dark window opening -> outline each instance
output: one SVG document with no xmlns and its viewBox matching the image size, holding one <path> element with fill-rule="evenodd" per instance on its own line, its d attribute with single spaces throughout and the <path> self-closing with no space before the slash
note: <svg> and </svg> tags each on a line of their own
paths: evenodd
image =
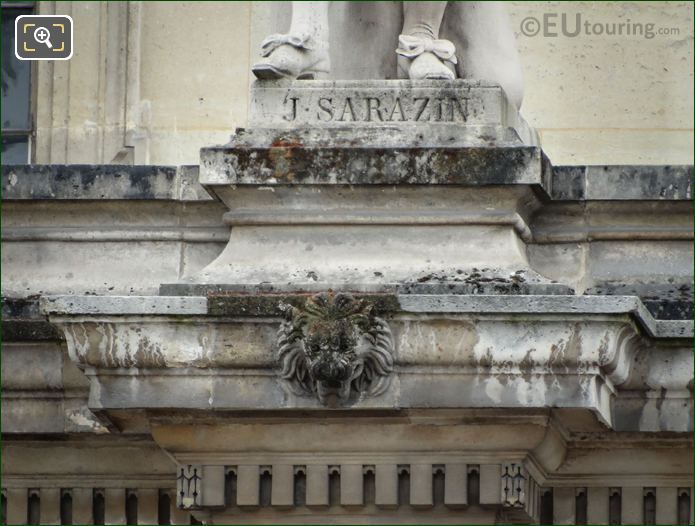
<svg viewBox="0 0 695 526">
<path fill-rule="evenodd" d="M 656 496 L 654 487 L 649 489 L 645 490 L 643 502 L 643 509 L 644 525 L 654 525 L 656 522 Z"/>
<path fill-rule="evenodd" d="M 60 520 L 61 525 L 73 525 L 73 501 L 71 493 L 69 490 L 63 490 L 61 497 L 60 504 Z"/>
<path fill-rule="evenodd" d="M 479 504 L 480 482 L 480 477 L 478 469 L 469 469 L 467 476 L 467 500 L 470 505 L 475 505 Z"/>
<path fill-rule="evenodd" d="M 159 494 L 158 505 L 158 525 L 166 525 L 170 524 L 171 520 L 171 498 L 167 490 L 160 490 Z"/>
<path fill-rule="evenodd" d="M 127 491 L 126 504 L 126 523 L 129 525 L 136 525 L 138 522 L 138 499 L 137 495 L 135 491 Z"/>
<path fill-rule="evenodd" d="M 329 506 L 340 506 L 340 474 L 336 471 L 332 471 L 329 476 Z"/>
<path fill-rule="evenodd" d="M 27 524 L 32 525 L 36 525 L 40 524 L 40 498 L 38 492 L 34 491 L 29 494 L 28 500 L 28 511 Z"/>
<path fill-rule="evenodd" d="M 92 503 L 92 507 L 93 525 L 105 525 L 105 499 L 103 490 L 94 490 L 93 495 Z"/>
<path fill-rule="evenodd" d="M 678 525 L 685 525 L 690 524 L 690 517 L 691 513 L 690 506 L 691 505 L 690 498 L 690 494 L 688 489 L 679 489 L 678 494 Z"/>
<path fill-rule="evenodd" d="M 432 494 L 433 501 L 433 505 L 435 506 L 444 504 L 445 482 L 445 473 L 443 468 L 438 468 L 433 475 L 433 482 L 432 486 L 433 496 Z"/>
<path fill-rule="evenodd" d="M 264 471 L 260 478 L 260 489 L 259 487 L 260 494 L 259 499 L 261 507 L 267 507 L 271 505 L 272 476 L 269 471 Z"/>
<path fill-rule="evenodd" d="M 621 494 L 619 490 L 611 490 L 609 500 L 609 525 L 621 525 L 621 512 L 622 514 L 621 506 L 622 508 Z"/>
<path fill-rule="evenodd" d="M 293 502 L 295 507 L 305 506 L 306 502 L 306 474 L 302 471 L 298 471 L 294 477 Z"/>
<path fill-rule="evenodd" d="M 364 504 L 366 505 L 375 504 L 375 495 L 376 491 L 375 478 L 375 472 L 371 470 L 364 474 L 363 480 L 364 496 Z"/>
<path fill-rule="evenodd" d="M 404 506 L 410 504 L 410 477 L 409 472 L 405 469 L 400 469 L 398 476 L 398 506 Z"/>
<path fill-rule="evenodd" d="M 34 10 L 34 2 L 2 2 L 2 49 L 1 86 L 2 102 L 1 106 L 2 164 L 27 164 L 30 160 L 31 140 L 33 129 L 31 114 L 31 79 L 32 61 L 20 61 L 14 54 L 15 41 L 14 37 L 15 21 L 18 16 L 32 14 Z"/>
<path fill-rule="evenodd" d="M 236 506 L 237 498 L 237 477 L 235 473 L 230 471 L 226 474 L 225 479 L 225 502 L 226 506 Z"/>
<path fill-rule="evenodd" d="M 583 489 L 578 491 L 575 500 L 575 524 L 580 525 L 587 525 L 587 509 L 588 505 L 587 494 L 587 489 Z"/>
<path fill-rule="evenodd" d="M 552 489 L 547 489 L 542 491 L 540 499 L 540 524 L 545 525 L 552 525 L 553 523 L 554 506 L 553 505 L 553 493 Z"/>
</svg>

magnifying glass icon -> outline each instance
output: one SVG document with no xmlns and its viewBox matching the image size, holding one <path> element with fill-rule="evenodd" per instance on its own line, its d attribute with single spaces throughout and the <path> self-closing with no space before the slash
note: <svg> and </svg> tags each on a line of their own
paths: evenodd
<svg viewBox="0 0 695 526">
<path fill-rule="evenodd" d="M 45 44 L 50 50 L 53 47 L 50 41 L 50 34 L 49 30 L 42 26 L 40 26 L 34 30 L 34 37 L 37 42 Z"/>
</svg>

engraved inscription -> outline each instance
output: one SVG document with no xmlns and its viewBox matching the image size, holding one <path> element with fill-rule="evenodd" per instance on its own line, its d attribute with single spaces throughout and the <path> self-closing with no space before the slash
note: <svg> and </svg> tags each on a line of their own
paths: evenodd
<svg viewBox="0 0 695 526">
<path fill-rule="evenodd" d="M 385 123 L 392 122 L 458 122 L 465 123 L 468 119 L 469 98 L 455 95 L 434 97 L 424 96 L 406 96 L 384 97 L 350 95 L 352 96 L 329 96 L 315 97 L 287 96 L 284 101 L 284 110 L 283 117 L 284 121 L 355 122 Z"/>
</svg>

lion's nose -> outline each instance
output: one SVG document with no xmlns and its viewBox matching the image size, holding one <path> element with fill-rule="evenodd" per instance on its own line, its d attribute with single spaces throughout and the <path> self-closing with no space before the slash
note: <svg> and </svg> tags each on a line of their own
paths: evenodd
<svg viewBox="0 0 695 526">
<path fill-rule="evenodd" d="M 334 382 L 339 383 L 349 378 L 349 368 L 347 364 L 341 361 L 337 362 L 321 361 L 315 363 L 312 369 L 312 374 L 317 379 L 326 382 Z"/>
</svg>

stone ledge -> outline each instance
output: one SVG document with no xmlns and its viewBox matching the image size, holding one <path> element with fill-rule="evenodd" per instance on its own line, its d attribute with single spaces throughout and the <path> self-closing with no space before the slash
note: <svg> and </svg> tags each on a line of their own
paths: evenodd
<svg viewBox="0 0 695 526">
<path fill-rule="evenodd" d="M 57 314 L 108 315 L 168 315 L 172 316 L 189 315 L 208 315 L 207 299 L 203 297 L 184 296 L 180 297 L 144 296 L 64 296 L 45 296 L 40 299 L 40 306 L 42 314 Z"/>
<path fill-rule="evenodd" d="M 171 315 L 207 315 L 207 303 L 205 298 L 187 297 L 172 300 L 155 296 L 129 296 L 125 297 L 111 296 L 62 296 L 62 301 L 58 302 L 64 309 L 73 308 L 85 314 L 122 315 L 132 314 L 141 315 L 152 313 L 165 312 Z M 36 297 L 24 298 L 2 297 L 2 339 L 7 342 L 38 341 L 56 341 L 64 339 L 62 332 L 49 322 L 40 307 L 41 299 Z"/>
<path fill-rule="evenodd" d="M 584 291 L 587 296 L 599 295 L 614 296 L 638 296 L 653 316 L 658 319 L 679 320 L 693 320 L 693 283 L 658 283 L 637 281 L 629 283 L 598 282 Z"/>
<path fill-rule="evenodd" d="M 689 431 L 690 421 L 682 416 L 691 413 L 692 352 L 692 322 L 654 320 L 636 297 L 537 296 L 367 295 L 387 315 L 383 317 L 393 337 L 393 368 L 388 389 L 375 395 L 351 398 L 339 407 L 360 410 L 442 409 L 503 407 L 521 409 L 554 407 L 591 410 L 607 426 L 650 431 Z M 278 331 L 281 321 L 280 303 L 300 302 L 306 295 L 257 295 L 199 297 L 136 297 L 48 296 L 41 299 L 41 312 L 64 333 L 70 358 L 83 368 L 90 381 L 90 407 L 106 418 L 133 409 L 175 410 L 184 417 L 190 411 L 285 411 L 326 410 L 319 399 L 296 392 L 278 378 Z M 676 412 L 647 413 L 651 406 L 641 406 L 651 420 L 635 424 L 628 413 L 616 423 L 612 406 L 624 390 L 657 399 L 666 390 Z M 683 366 L 673 370 L 673 362 Z"/>
<path fill-rule="evenodd" d="M 402 131 L 394 129 L 387 134 L 380 130 L 369 130 L 367 138 L 339 140 L 332 132 L 330 141 L 311 129 L 297 130 L 255 130 L 236 135 L 230 145 L 201 149 L 200 181 L 203 186 L 232 185 L 328 184 L 333 185 L 452 185 L 479 186 L 517 184 L 542 185 L 543 164 L 548 162 L 539 148 L 522 146 L 488 147 L 458 147 L 453 143 L 442 145 L 425 144 L 424 135 L 414 141 L 388 139 L 388 144 L 380 145 L 381 139 L 393 135 L 400 137 Z"/>
<path fill-rule="evenodd" d="M 428 313 L 528 315 L 575 315 L 580 316 L 629 314 L 651 338 L 693 338 L 693 320 L 655 320 L 640 300 L 634 296 L 574 296 L 552 295 L 521 296 L 412 294 L 408 295 L 365 295 L 355 294 L 356 298 L 376 299 L 380 308 L 387 312 L 396 312 L 424 314 Z M 40 299 L 41 314 L 52 316 L 106 315 L 111 316 L 175 316 L 276 317 L 280 315 L 278 304 L 302 301 L 308 295 L 298 294 L 279 294 L 233 295 L 229 294 L 209 297 L 178 296 L 47 296 Z"/>
<path fill-rule="evenodd" d="M 427 295 L 403 295 L 398 297 L 403 311 L 424 313 L 429 312 L 467 313 L 542 314 L 566 314 L 597 315 L 630 314 L 639 323 L 649 336 L 657 338 L 693 338 L 693 320 L 655 320 L 639 298 L 635 296 L 561 296 L 557 295 L 537 296 L 499 296 L 489 295 L 485 296 Z"/>
<path fill-rule="evenodd" d="M 198 183 L 198 166 L 116 165 L 73 165 L 14 165 L 2 167 L 2 180 L 3 200 L 160 200 L 203 201 L 212 199 Z"/>
<path fill-rule="evenodd" d="M 12 341 L 30 341 L 59 340 L 63 339 L 62 333 L 53 326 L 39 310 L 39 302 L 37 298 L 6 298 L 2 297 L 2 339 L 7 342 Z"/>
<path fill-rule="evenodd" d="M 290 286 L 280 283 L 245 284 L 233 283 L 166 283 L 159 286 L 159 294 L 163 296 L 207 296 L 271 294 L 313 293 L 329 290 L 347 290 L 358 295 L 371 294 L 397 294 L 502 295 L 570 295 L 574 293 L 573 289 L 564 284 L 550 281 L 531 270 L 519 271 L 511 274 L 503 269 L 491 269 L 464 271 L 458 272 L 424 272 L 416 278 L 401 282 L 380 282 L 344 284 L 340 282 L 320 282 L 305 278 L 294 281 Z"/>
<path fill-rule="evenodd" d="M 678 166 L 616 165 L 604 166 L 563 166 L 553 167 L 553 173 L 548 191 L 553 200 L 579 200 L 584 201 L 601 200 L 692 200 L 693 174 L 693 166 L 683 165 Z"/>
<path fill-rule="evenodd" d="M 198 182 L 198 166 L 63 165 L 18 165 L 2 167 L 2 181 L 3 201 L 85 200 L 152 200 L 207 201 L 212 199 Z M 499 184 L 533 184 L 545 188 L 551 201 L 688 201 L 692 199 L 693 166 L 552 166 L 545 159 L 546 171 L 541 177 L 525 177 L 523 170 L 505 175 L 493 175 L 500 170 L 473 170 L 475 176 L 452 173 L 453 179 L 440 178 L 436 175 L 402 180 L 357 178 L 346 180 L 307 179 L 299 182 L 314 184 L 455 184 L 476 185 Z M 536 158 L 533 147 L 517 147 L 510 150 L 529 150 L 513 153 L 503 148 L 496 154 L 484 152 L 485 148 L 476 149 L 499 169 L 507 162 Z M 261 185 L 280 184 L 278 180 L 235 179 L 235 184 Z M 474 158 L 459 161 L 472 168 L 476 166 Z M 292 179 L 284 182 L 297 184 L 297 180 Z M 274 154 L 283 150 L 274 149 Z"/>
</svg>

